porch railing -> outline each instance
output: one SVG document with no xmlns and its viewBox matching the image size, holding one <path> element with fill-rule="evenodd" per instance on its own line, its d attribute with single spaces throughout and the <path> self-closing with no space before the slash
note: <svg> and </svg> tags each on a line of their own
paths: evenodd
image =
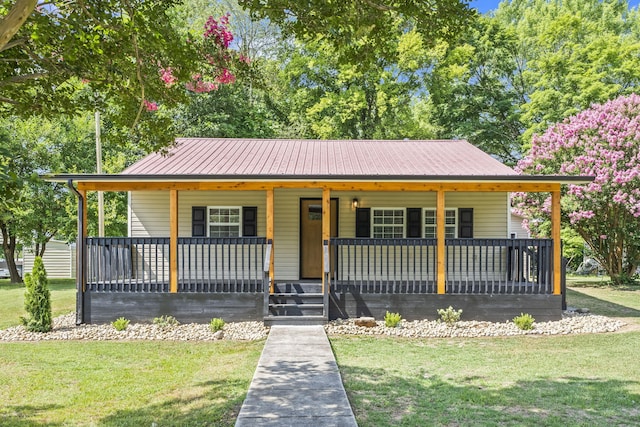
<svg viewBox="0 0 640 427">
<path fill-rule="evenodd" d="M 266 239 L 258 237 L 240 237 L 236 238 L 178 238 L 178 292 L 262 292 L 264 279 L 262 268 L 265 252 Z M 169 246 L 170 238 L 92 238 L 86 238 L 87 269 L 86 278 L 86 287 L 89 291 L 104 292 L 169 292 L 170 265 Z"/>
<path fill-rule="evenodd" d="M 553 289 L 552 240 L 548 239 L 445 239 L 445 292 L 450 294 L 523 293 L 550 294 Z M 437 293 L 437 258 L 436 239 L 419 239 L 331 238 L 333 258 L 332 287 L 339 292 L 354 288 L 361 293 Z"/>
<path fill-rule="evenodd" d="M 354 286 L 362 293 L 435 293 L 436 273 L 436 239 L 408 238 L 401 239 L 385 238 L 331 238 L 331 245 L 333 256 L 332 286 L 337 290 L 345 286 Z"/>
</svg>

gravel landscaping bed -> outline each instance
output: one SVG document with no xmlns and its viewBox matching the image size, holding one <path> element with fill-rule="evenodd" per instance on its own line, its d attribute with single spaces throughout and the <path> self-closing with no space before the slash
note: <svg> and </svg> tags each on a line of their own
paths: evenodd
<svg viewBox="0 0 640 427">
<path fill-rule="evenodd" d="M 346 334 L 359 335 L 377 335 L 396 336 L 412 338 L 482 337 L 510 336 L 521 335 L 559 335 L 593 333 L 615 332 L 625 324 L 621 321 L 602 316 L 571 312 L 564 312 L 562 320 L 547 322 L 535 322 L 532 330 L 521 330 L 512 322 L 497 323 L 481 321 L 460 321 L 450 326 L 442 322 L 422 320 L 418 321 L 402 321 L 397 328 L 389 328 L 384 325 L 384 321 L 377 321 L 375 327 L 364 327 L 355 325 L 355 319 L 340 320 L 332 322 L 325 327 L 328 334 L 342 335 Z"/>
<path fill-rule="evenodd" d="M 625 324 L 621 321 L 602 316 L 585 313 L 566 312 L 562 320 L 550 322 L 536 322 L 532 330 L 522 331 L 512 322 L 497 323 L 477 321 L 460 321 L 451 326 L 435 321 L 402 321 L 397 328 L 384 327 L 384 321 L 377 321 L 374 327 L 357 326 L 354 319 L 332 321 L 325 326 L 326 332 L 331 335 L 376 335 L 397 336 L 411 338 L 480 337 L 527 335 L 558 335 L 592 333 L 615 332 Z M 0 341 L 78 340 L 164 340 L 187 341 L 240 340 L 257 340 L 266 338 L 270 329 L 261 322 L 246 322 L 226 323 L 222 334 L 212 332 L 208 324 L 184 324 L 167 327 L 143 323 L 132 323 L 123 331 L 116 331 L 112 325 L 75 325 L 75 313 L 54 318 L 54 331 L 47 333 L 37 333 L 29 332 L 22 326 L 13 327 L 0 331 Z"/>
</svg>

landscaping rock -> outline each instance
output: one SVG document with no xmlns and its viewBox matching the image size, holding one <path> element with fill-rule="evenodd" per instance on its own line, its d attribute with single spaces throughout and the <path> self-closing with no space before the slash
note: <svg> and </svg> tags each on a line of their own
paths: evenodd
<svg viewBox="0 0 640 427">
<path fill-rule="evenodd" d="M 367 328 L 376 327 L 377 325 L 375 318 L 371 317 L 362 317 L 355 319 L 354 322 L 356 326 L 367 327 Z"/>
</svg>

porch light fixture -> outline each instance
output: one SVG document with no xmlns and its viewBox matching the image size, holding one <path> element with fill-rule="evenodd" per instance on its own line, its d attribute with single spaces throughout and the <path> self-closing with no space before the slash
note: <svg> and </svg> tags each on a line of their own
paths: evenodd
<svg viewBox="0 0 640 427">
<path fill-rule="evenodd" d="M 356 209 L 359 207 L 359 202 L 358 198 L 353 198 L 352 202 L 352 206 L 355 210 Z"/>
</svg>

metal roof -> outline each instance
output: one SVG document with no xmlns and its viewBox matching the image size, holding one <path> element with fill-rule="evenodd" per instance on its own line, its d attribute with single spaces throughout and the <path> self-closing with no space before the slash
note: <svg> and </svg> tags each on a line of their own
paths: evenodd
<svg viewBox="0 0 640 427">
<path fill-rule="evenodd" d="M 515 171 L 464 140 L 297 140 L 198 138 L 181 138 L 165 155 L 154 153 L 137 162 L 123 171 L 122 175 L 144 176 L 149 175 L 187 176 L 268 177 L 288 179 L 297 178 L 379 177 L 396 179 L 431 176 L 518 176 Z"/>
</svg>

